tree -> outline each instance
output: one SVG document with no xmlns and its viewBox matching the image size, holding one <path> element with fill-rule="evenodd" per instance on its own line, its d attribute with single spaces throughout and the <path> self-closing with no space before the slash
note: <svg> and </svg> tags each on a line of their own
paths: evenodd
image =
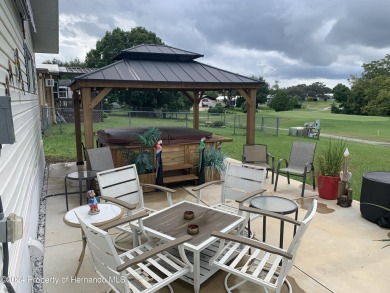
<svg viewBox="0 0 390 293">
<path fill-rule="evenodd" d="M 305 85 L 307 84 L 298 84 L 300 85 L 288 87 L 286 90 L 288 94 L 288 95 L 293 96 L 298 96 L 302 102 L 303 101 L 304 101 L 308 95 L 308 87 Z"/>
<path fill-rule="evenodd" d="M 263 77 L 259 76 L 259 77 L 252 76 L 252 78 L 258 80 L 260 83 L 260 85 L 256 93 L 256 104 L 262 104 L 266 103 L 267 99 L 267 96 L 270 92 L 269 88 L 269 84 L 265 81 Z"/>
<path fill-rule="evenodd" d="M 364 70 L 363 75 L 362 73 L 362 78 L 366 79 L 370 79 L 374 78 L 378 76 L 390 76 L 390 56 L 388 53 L 383 59 L 375 61 L 369 62 L 371 63 L 363 64 L 362 66 Z"/>
<path fill-rule="evenodd" d="M 56 64 L 62 67 L 78 67 L 85 68 L 86 66 L 86 64 L 85 63 L 80 61 L 78 58 L 72 59 L 69 61 L 62 61 L 58 59 L 54 58 L 51 60 L 47 60 L 42 63 L 45 64 Z"/>
<path fill-rule="evenodd" d="M 106 32 L 105 36 L 100 40 L 97 41 L 95 49 L 91 49 L 86 55 L 86 59 L 85 62 L 88 67 L 92 67 L 99 68 L 112 63 L 112 58 L 118 54 L 123 50 L 137 45 L 146 44 L 158 44 L 162 45 L 164 44 L 160 38 L 156 36 L 156 34 L 141 27 L 132 28 L 131 31 L 124 31 L 120 28 L 116 28 L 111 32 Z"/>
<path fill-rule="evenodd" d="M 340 83 L 339 82 L 332 90 L 333 96 L 336 102 L 340 103 L 341 105 L 339 106 L 343 107 L 343 104 L 347 101 L 350 94 L 350 89 L 346 86 Z"/>
<path fill-rule="evenodd" d="M 367 105 L 363 107 L 362 111 L 364 114 L 376 116 L 390 116 L 390 76 L 381 75 L 374 78 L 369 81 L 369 85 L 366 89 L 365 94 L 366 97 L 373 97 L 368 100 Z"/>
<path fill-rule="evenodd" d="M 294 102 L 288 95 L 286 91 L 287 90 L 280 89 L 275 92 L 273 98 L 269 104 L 269 107 L 273 109 L 277 112 L 281 111 L 285 111 L 292 110 L 294 107 Z"/>
<path fill-rule="evenodd" d="M 331 92 L 331 89 L 321 82 L 314 82 L 314 83 L 308 86 L 307 89 L 308 96 L 315 98 L 324 98 L 325 94 Z"/>
</svg>

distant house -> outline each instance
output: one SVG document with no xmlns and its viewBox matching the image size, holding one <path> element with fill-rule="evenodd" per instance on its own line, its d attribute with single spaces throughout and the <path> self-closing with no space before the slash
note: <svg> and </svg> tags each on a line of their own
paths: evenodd
<svg viewBox="0 0 390 293">
<path fill-rule="evenodd" d="M 62 121 L 67 122 L 73 122 L 74 120 L 72 94 L 73 94 L 69 86 L 72 81 L 71 79 L 63 79 L 63 76 L 70 77 L 77 76 L 94 71 L 94 68 L 65 67 L 61 67 L 56 64 L 37 64 L 38 93 L 40 106 L 44 106 L 41 109 L 42 125 L 57 123 L 60 116 Z M 94 122 L 101 122 L 103 118 L 101 111 L 103 110 L 101 102 L 95 108 L 95 110 L 100 110 L 100 112 L 94 112 Z"/>
<path fill-rule="evenodd" d="M 271 95 L 267 95 L 266 99 L 266 103 L 268 103 L 272 101 L 273 96 Z"/>
<path fill-rule="evenodd" d="M 0 101 L 4 106 L 0 107 L 0 119 L 4 119 L 8 116 L 3 113 L 8 112 L 11 121 L 2 125 L 1 133 L 3 134 L 7 132 L 15 136 L 15 141 L 4 139 L 4 135 L 0 135 L 0 195 L 3 207 L 4 216 L 14 213 L 19 216 L 23 217 L 23 234 L 21 239 L 9 244 L 9 264 L 8 275 L 14 279 L 10 282 L 16 292 L 32 292 L 33 282 L 28 281 L 32 274 L 33 269 L 28 247 L 28 240 L 37 238 L 40 201 L 44 179 L 45 163 L 41 132 L 40 113 L 37 76 L 34 53 L 58 53 L 59 47 L 58 0 L 1 0 L 0 5 L 0 33 L 1 37 L 0 56 Z M 1 271 L 4 264 L 3 254 L 1 252 L 0 259 Z M 4 291 L 3 281 L 0 286 L 0 291 Z M 9 109 L 4 110 L 7 105 L 10 105 Z"/>
<path fill-rule="evenodd" d="M 216 99 L 217 103 L 220 103 L 224 106 L 226 106 L 226 104 L 229 100 L 228 96 L 218 96 Z M 239 97 L 240 96 L 234 96 L 236 97 L 231 97 L 231 101 L 230 99 L 231 105 L 229 106 L 234 107 L 236 106 L 236 102 Z"/>
</svg>

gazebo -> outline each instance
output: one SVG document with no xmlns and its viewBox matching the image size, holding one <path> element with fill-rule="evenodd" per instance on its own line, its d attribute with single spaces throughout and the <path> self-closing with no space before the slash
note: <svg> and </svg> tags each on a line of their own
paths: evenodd
<svg viewBox="0 0 390 293">
<path fill-rule="evenodd" d="M 121 90 L 125 89 L 134 90 L 163 90 L 182 91 L 193 104 L 193 128 L 199 129 L 199 104 L 204 92 L 210 90 L 237 90 L 247 103 L 247 115 L 246 144 L 255 144 L 256 92 L 260 81 L 194 61 L 203 55 L 163 45 L 140 45 L 122 51 L 113 58 L 115 62 L 92 72 L 77 77 L 71 84 L 75 117 L 75 124 L 77 159 L 78 163 L 82 161 L 81 127 L 80 100 L 83 108 L 85 148 L 94 148 L 93 135 L 92 109 L 114 89 Z M 92 89 L 99 89 L 97 97 L 92 98 Z"/>
</svg>

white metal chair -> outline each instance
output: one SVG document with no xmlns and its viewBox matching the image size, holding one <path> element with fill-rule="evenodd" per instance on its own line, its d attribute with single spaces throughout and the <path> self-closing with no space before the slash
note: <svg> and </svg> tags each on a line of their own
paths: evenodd
<svg viewBox="0 0 390 293">
<path fill-rule="evenodd" d="M 304 178 L 302 186 L 301 197 L 305 196 L 304 195 L 306 181 L 306 177 L 307 173 L 311 173 L 313 182 L 313 190 L 315 190 L 315 185 L 314 162 L 314 156 L 316 147 L 316 143 L 311 143 L 294 141 L 292 145 L 289 161 L 283 158 L 279 160 L 277 167 L 275 183 L 274 187 L 274 191 L 276 191 L 278 182 L 279 174 L 283 173 L 287 175 L 288 184 L 290 184 L 290 174 L 296 175 Z M 286 168 L 281 168 L 281 162 L 285 162 Z"/>
<path fill-rule="evenodd" d="M 211 185 L 217 183 L 222 183 L 220 202 L 212 206 L 214 208 L 220 209 L 224 211 L 236 214 L 242 214 L 238 207 L 241 207 L 251 199 L 256 196 L 262 195 L 267 190 L 263 189 L 266 170 L 262 167 L 251 166 L 247 165 L 238 165 L 229 163 L 224 176 L 224 180 L 220 180 L 208 182 L 193 188 L 192 190 L 196 192 L 197 200 L 196 198 L 198 204 L 201 200 L 202 190 Z M 260 216 L 254 215 L 250 218 L 253 220 Z"/>
<path fill-rule="evenodd" d="M 187 235 L 165 243 L 158 243 L 148 242 L 132 249 L 122 254 L 118 254 L 108 233 L 101 229 L 90 224 L 76 211 L 76 215 L 86 238 L 93 261 L 94 269 L 105 281 L 110 286 L 112 291 L 129 293 L 132 292 L 154 292 L 167 285 L 172 293 L 173 291 L 169 284 L 187 273 L 192 271 L 193 267 L 189 262 L 184 252 L 183 243 L 190 240 L 192 237 Z M 134 214 L 127 219 L 130 221 L 138 220 L 140 228 L 142 226 L 142 217 L 149 215 L 145 212 Z M 170 254 L 166 250 L 178 246 L 181 259 Z"/>
<path fill-rule="evenodd" d="M 239 165 L 228 163 L 224 177 L 224 180 L 220 180 L 208 182 L 193 188 L 192 190 L 196 192 L 196 199 L 197 203 L 200 203 L 203 189 L 213 184 L 219 183 L 223 184 L 221 189 L 220 202 L 212 206 L 213 207 L 218 208 L 231 213 L 239 213 L 239 208 L 233 204 L 238 203 L 240 207 L 246 202 L 255 196 L 261 194 L 266 191 L 263 187 L 266 170 L 265 168 L 247 165 Z"/>
<path fill-rule="evenodd" d="M 292 292 L 292 288 L 286 277 L 295 262 L 296 255 L 304 234 L 315 214 L 317 207 L 317 199 L 313 199 L 312 205 L 302 222 L 297 221 L 289 217 L 253 208 L 243 207 L 242 210 L 249 213 L 257 213 L 268 217 L 272 217 L 292 224 L 298 226 L 296 233 L 287 249 L 282 249 L 262 242 L 237 235 L 233 235 L 219 232 L 218 231 L 212 232 L 212 235 L 221 239 L 219 250 L 215 256 L 210 260 L 210 264 L 228 272 L 228 274 L 225 279 L 225 288 L 228 293 L 248 281 L 263 287 L 268 292 L 269 289 L 279 293 L 284 282 L 288 287 L 290 292 Z M 228 280 L 232 274 L 243 279 L 243 281 L 229 287 Z M 231 262 L 229 260 L 232 255 L 236 255 Z"/>
<path fill-rule="evenodd" d="M 268 171 L 271 171 L 272 175 L 271 180 L 272 185 L 274 182 L 274 165 L 275 157 L 269 154 L 267 150 L 267 145 L 265 144 L 256 144 L 252 145 L 244 144 L 243 146 L 242 163 L 250 165 L 253 165 L 262 167 L 266 168 L 267 172 L 267 178 L 268 176 Z"/>
<path fill-rule="evenodd" d="M 142 187 L 150 187 L 162 191 L 166 193 L 168 205 L 172 205 L 172 193 L 176 192 L 175 190 L 161 186 L 150 184 L 143 184 L 139 182 L 136 166 L 134 164 L 99 172 L 97 174 L 97 178 L 99 185 L 101 195 L 101 199 L 118 204 L 127 209 L 127 214 L 128 216 L 141 211 L 147 211 L 149 214 L 155 211 L 152 209 L 146 208 L 144 204 L 143 191 Z M 136 233 L 130 227 L 128 223 L 117 226 L 119 230 L 125 233 Z M 133 235 L 133 243 L 135 246 L 138 242 L 138 237 Z M 124 249 L 116 244 L 117 248 L 124 250 Z M 115 200 L 120 198 L 120 202 Z M 123 234 L 118 234 L 117 238 Z"/>
</svg>

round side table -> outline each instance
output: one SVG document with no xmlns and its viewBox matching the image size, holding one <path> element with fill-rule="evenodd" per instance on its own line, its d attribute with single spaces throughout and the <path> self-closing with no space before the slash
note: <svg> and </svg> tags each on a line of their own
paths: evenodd
<svg viewBox="0 0 390 293">
<path fill-rule="evenodd" d="M 94 179 L 97 177 L 96 172 L 97 171 L 76 171 L 78 172 L 73 172 L 66 175 L 64 181 L 65 186 L 66 206 L 68 212 L 68 199 L 67 184 L 67 180 L 78 180 L 79 182 L 80 206 L 81 204 L 82 206 L 82 181 L 85 181 Z"/>
<path fill-rule="evenodd" d="M 71 227 L 81 228 L 77 217 L 75 213 L 76 210 L 91 224 L 98 227 L 121 218 L 124 212 L 121 207 L 111 204 L 98 204 L 98 206 L 100 213 L 92 215 L 88 213 L 90 209 L 89 205 L 84 205 L 73 209 L 69 211 L 65 214 L 63 219 L 65 224 Z M 86 238 L 82 231 L 82 240 L 83 244 L 82 251 L 79 258 L 79 263 L 75 275 L 77 277 L 82 264 L 85 253 L 87 243 Z"/>
<path fill-rule="evenodd" d="M 298 217 L 298 208 L 297 204 L 293 201 L 279 196 L 260 196 L 252 199 L 250 203 L 250 207 L 256 208 L 276 213 L 283 215 L 287 215 L 295 212 L 295 221 Z M 285 221 L 281 221 L 280 226 L 280 248 L 283 248 L 284 222 Z M 263 242 L 267 241 L 266 240 L 266 216 L 263 215 Z M 296 232 L 296 226 L 294 226 L 294 236 Z"/>
</svg>

